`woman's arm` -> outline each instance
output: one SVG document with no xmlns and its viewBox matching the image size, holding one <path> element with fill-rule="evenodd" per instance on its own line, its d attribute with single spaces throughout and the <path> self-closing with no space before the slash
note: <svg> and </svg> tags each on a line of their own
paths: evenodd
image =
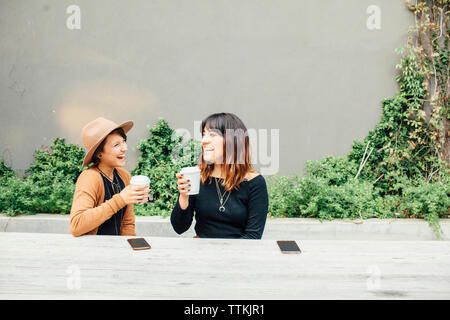
<svg viewBox="0 0 450 320">
<path fill-rule="evenodd" d="M 190 195 L 189 198 L 189 203 L 186 209 L 184 210 L 181 209 L 179 201 L 180 195 L 178 198 L 175 206 L 172 212 L 171 217 L 171 223 L 173 228 L 178 234 L 182 234 L 190 228 L 193 220 L 194 209 L 195 205 L 195 196 Z"/>
<path fill-rule="evenodd" d="M 121 235 L 124 236 L 136 236 L 135 229 L 135 222 L 134 205 L 132 204 L 128 204 L 122 220 L 121 227 Z M 131 174 L 126 170 L 122 168 L 117 168 L 118 172 L 121 177 L 123 181 L 125 186 L 129 186 L 131 178 Z"/>
<path fill-rule="evenodd" d="M 98 184 L 100 183 L 94 172 L 90 172 L 87 170 L 82 172 L 77 181 L 70 214 L 70 233 L 76 237 L 87 233 L 101 225 L 119 210 L 127 204 L 119 194 L 114 195 L 111 199 L 104 202 L 95 208 L 96 203 L 100 202 L 99 188 Z"/>
<path fill-rule="evenodd" d="M 135 229 L 135 216 L 134 211 L 133 204 L 128 204 L 122 220 L 121 235 L 124 236 L 136 236 Z"/>
<path fill-rule="evenodd" d="M 261 239 L 264 229 L 267 217 L 268 209 L 268 197 L 267 188 L 265 180 L 262 176 L 257 176 L 251 180 L 249 187 L 248 215 L 247 225 L 244 232 L 241 236 L 242 239 Z M 253 179 L 258 179 L 254 181 Z"/>
</svg>

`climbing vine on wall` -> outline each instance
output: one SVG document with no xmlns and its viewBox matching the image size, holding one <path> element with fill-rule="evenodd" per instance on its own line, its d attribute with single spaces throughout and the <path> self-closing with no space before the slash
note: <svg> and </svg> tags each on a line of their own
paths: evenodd
<svg viewBox="0 0 450 320">
<path fill-rule="evenodd" d="M 406 0 L 407 7 L 414 14 L 415 20 L 415 24 L 409 29 L 409 37 L 406 48 L 410 51 L 417 57 L 418 71 L 422 74 L 423 78 L 422 86 L 426 93 L 423 98 L 423 103 L 428 114 L 429 126 L 431 133 L 430 138 L 436 153 L 440 160 L 450 164 L 450 129 L 449 125 L 450 117 L 449 86 L 449 24 L 450 0 Z M 443 167 L 439 167 L 429 174 L 433 174 L 437 170 Z M 414 120 L 411 120 L 411 125 L 414 125 Z M 420 131 L 416 133 L 420 137 Z"/>
</svg>

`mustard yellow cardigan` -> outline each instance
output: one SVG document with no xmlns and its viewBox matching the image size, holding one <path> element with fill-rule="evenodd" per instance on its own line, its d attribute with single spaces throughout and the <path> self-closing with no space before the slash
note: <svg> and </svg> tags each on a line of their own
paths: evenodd
<svg viewBox="0 0 450 320">
<path fill-rule="evenodd" d="M 103 180 L 100 173 L 94 166 L 83 171 L 78 178 L 72 204 L 70 215 L 70 233 L 76 237 L 87 234 L 92 235 L 97 235 L 98 227 L 124 207 L 126 204 L 120 194 L 116 194 L 110 199 L 104 202 L 104 187 Z M 124 236 L 135 236 L 135 217 L 132 203 L 127 207 L 122 220 L 120 234 Z M 130 183 L 131 177 L 130 173 L 124 169 L 119 167 L 115 169 L 117 170 L 126 187 Z"/>
</svg>

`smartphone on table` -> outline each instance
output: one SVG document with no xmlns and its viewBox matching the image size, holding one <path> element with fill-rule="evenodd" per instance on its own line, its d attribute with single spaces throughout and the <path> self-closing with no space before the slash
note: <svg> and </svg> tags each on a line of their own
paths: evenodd
<svg viewBox="0 0 450 320">
<path fill-rule="evenodd" d="M 151 247 L 149 243 L 143 238 L 131 238 L 126 240 L 128 241 L 128 242 L 134 250 L 140 250 L 151 249 Z"/>
<path fill-rule="evenodd" d="M 287 254 L 297 254 L 301 253 L 301 251 L 296 242 L 292 240 L 278 240 L 277 243 L 282 253 Z"/>
</svg>

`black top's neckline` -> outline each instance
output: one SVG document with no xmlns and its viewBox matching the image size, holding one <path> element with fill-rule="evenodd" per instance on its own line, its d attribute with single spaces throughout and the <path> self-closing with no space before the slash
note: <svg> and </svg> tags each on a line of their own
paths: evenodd
<svg viewBox="0 0 450 320">
<path fill-rule="evenodd" d="M 120 209 L 111 217 L 105 221 L 99 226 L 97 231 L 97 235 L 121 235 L 121 230 L 120 230 L 122 222 L 127 206 L 125 206 Z M 117 194 L 113 188 L 113 186 L 110 180 L 104 174 L 100 173 L 103 182 L 104 194 L 104 202 L 105 202 L 113 198 L 113 196 Z M 121 190 L 125 189 L 125 185 L 117 170 L 114 167 L 113 176 L 113 183 L 119 185 Z"/>
<path fill-rule="evenodd" d="M 107 177 L 107 180 L 111 182 L 111 181 L 108 176 L 106 176 L 106 175 L 102 170 L 98 168 L 98 166 L 96 167 L 101 176 L 105 177 L 106 179 Z M 113 168 L 113 177 L 112 181 L 114 181 L 116 174 L 116 173 L 118 174 L 117 170 L 115 169 L 117 168 Z"/>
<path fill-rule="evenodd" d="M 250 180 L 249 180 L 246 178 L 245 177 L 243 181 L 249 182 L 254 180 L 260 176 L 262 175 L 260 174 L 259 174 L 253 178 Z M 211 179 L 216 178 L 219 180 L 225 180 L 224 178 L 220 178 L 212 176 L 208 177 Z"/>
</svg>

